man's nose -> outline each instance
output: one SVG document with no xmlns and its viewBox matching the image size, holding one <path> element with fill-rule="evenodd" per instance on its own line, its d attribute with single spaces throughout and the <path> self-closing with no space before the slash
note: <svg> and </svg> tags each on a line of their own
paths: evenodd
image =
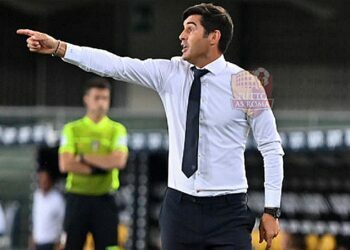
<svg viewBox="0 0 350 250">
<path fill-rule="evenodd" d="M 185 31 L 181 32 L 179 36 L 179 40 L 181 41 L 185 39 L 184 36 L 184 32 Z"/>
<path fill-rule="evenodd" d="M 102 105 L 104 104 L 105 100 L 101 99 L 99 99 L 98 101 L 97 99 L 97 104 L 101 106 Z"/>
</svg>

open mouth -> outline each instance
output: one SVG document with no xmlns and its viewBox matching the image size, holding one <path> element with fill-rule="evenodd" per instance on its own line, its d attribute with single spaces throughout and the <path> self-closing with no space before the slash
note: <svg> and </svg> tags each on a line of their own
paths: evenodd
<svg viewBox="0 0 350 250">
<path fill-rule="evenodd" d="M 186 52 L 188 50 L 188 46 L 184 44 L 181 44 L 182 48 L 182 53 Z"/>
</svg>

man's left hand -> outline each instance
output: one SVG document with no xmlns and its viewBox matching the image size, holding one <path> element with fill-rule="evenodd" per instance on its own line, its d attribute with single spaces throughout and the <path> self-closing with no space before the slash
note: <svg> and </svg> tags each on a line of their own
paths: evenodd
<svg viewBox="0 0 350 250">
<path fill-rule="evenodd" d="M 278 234 L 280 230 L 278 219 L 274 218 L 272 215 L 264 213 L 260 221 L 259 230 L 260 234 L 260 238 L 259 243 L 261 243 L 265 240 L 267 243 L 265 250 L 266 250 L 270 249 L 272 245 L 272 241 Z"/>
</svg>

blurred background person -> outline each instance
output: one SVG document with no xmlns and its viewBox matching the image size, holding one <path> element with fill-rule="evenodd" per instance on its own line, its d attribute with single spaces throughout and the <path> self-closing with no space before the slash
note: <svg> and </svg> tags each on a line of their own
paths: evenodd
<svg viewBox="0 0 350 250">
<path fill-rule="evenodd" d="M 93 237 L 96 250 L 104 250 L 108 247 L 117 247 L 118 244 L 117 239 L 118 213 L 114 198 L 111 194 L 119 188 L 119 174 L 118 169 L 123 169 L 126 165 L 128 153 L 127 142 L 127 131 L 123 125 L 108 118 L 107 113 L 109 109 L 111 89 L 110 84 L 107 80 L 97 77 L 88 81 L 85 90 L 84 98 L 84 103 L 86 107 L 86 114 L 83 118 L 69 123 L 64 126 L 62 133 L 59 160 L 61 172 L 68 173 L 66 181 L 67 202 L 65 224 L 65 231 L 67 235 L 67 239 L 65 247 L 66 250 L 78 250 L 82 249 L 87 235 L 90 231 Z"/>
<path fill-rule="evenodd" d="M 0 203 L 0 248 L 1 250 L 4 246 L 5 244 L 4 240 L 5 242 L 6 225 L 6 221 L 4 211 L 2 207 L 1 202 Z"/>
<path fill-rule="evenodd" d="M 0 237 L 4 235 L 6 230 L 6 226 L 5 215 L 0 201 Z"/>
<path fill-rule="evenodd" d="M 59 249 L 60 243 L 60 238 L 62 234 L 65 206 L 64 198 L 60 192 L 54 187 L 55 180 L 51 173 L 47 169 L 39 168 L 37 173 L 38 187 L 34 192 L 33 201 L 32 219 L 33 225 L 32 240 L 30 243 L 30 249 L 37 250 L 54 250 Z"/>
</svg>

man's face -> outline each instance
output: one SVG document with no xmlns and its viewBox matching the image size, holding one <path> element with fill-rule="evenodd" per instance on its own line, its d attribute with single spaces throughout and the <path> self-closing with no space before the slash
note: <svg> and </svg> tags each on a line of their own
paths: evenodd
<svg viewBox="0 0 350 250">
<path fill-rule="evenodd" d="M 183 23 L 184 29 L 179 36 L 180 41 L 181 39 L 182 53 L 182 58 L 190 63 L 195 64 L 198 59 L 206 56 L 210 47 L 210 42 L 204 28 L 201 24 L 201 15 L 190 15 Z"/>
<path fill-rule="evenodd" d="M 92 88 L 84 95 L 84 100 L 88 113 L 92 113 L 96 115 L 104 115 L 108 112 L 110 104 L 110 90 L 108 89 Z"/>
</svg>

